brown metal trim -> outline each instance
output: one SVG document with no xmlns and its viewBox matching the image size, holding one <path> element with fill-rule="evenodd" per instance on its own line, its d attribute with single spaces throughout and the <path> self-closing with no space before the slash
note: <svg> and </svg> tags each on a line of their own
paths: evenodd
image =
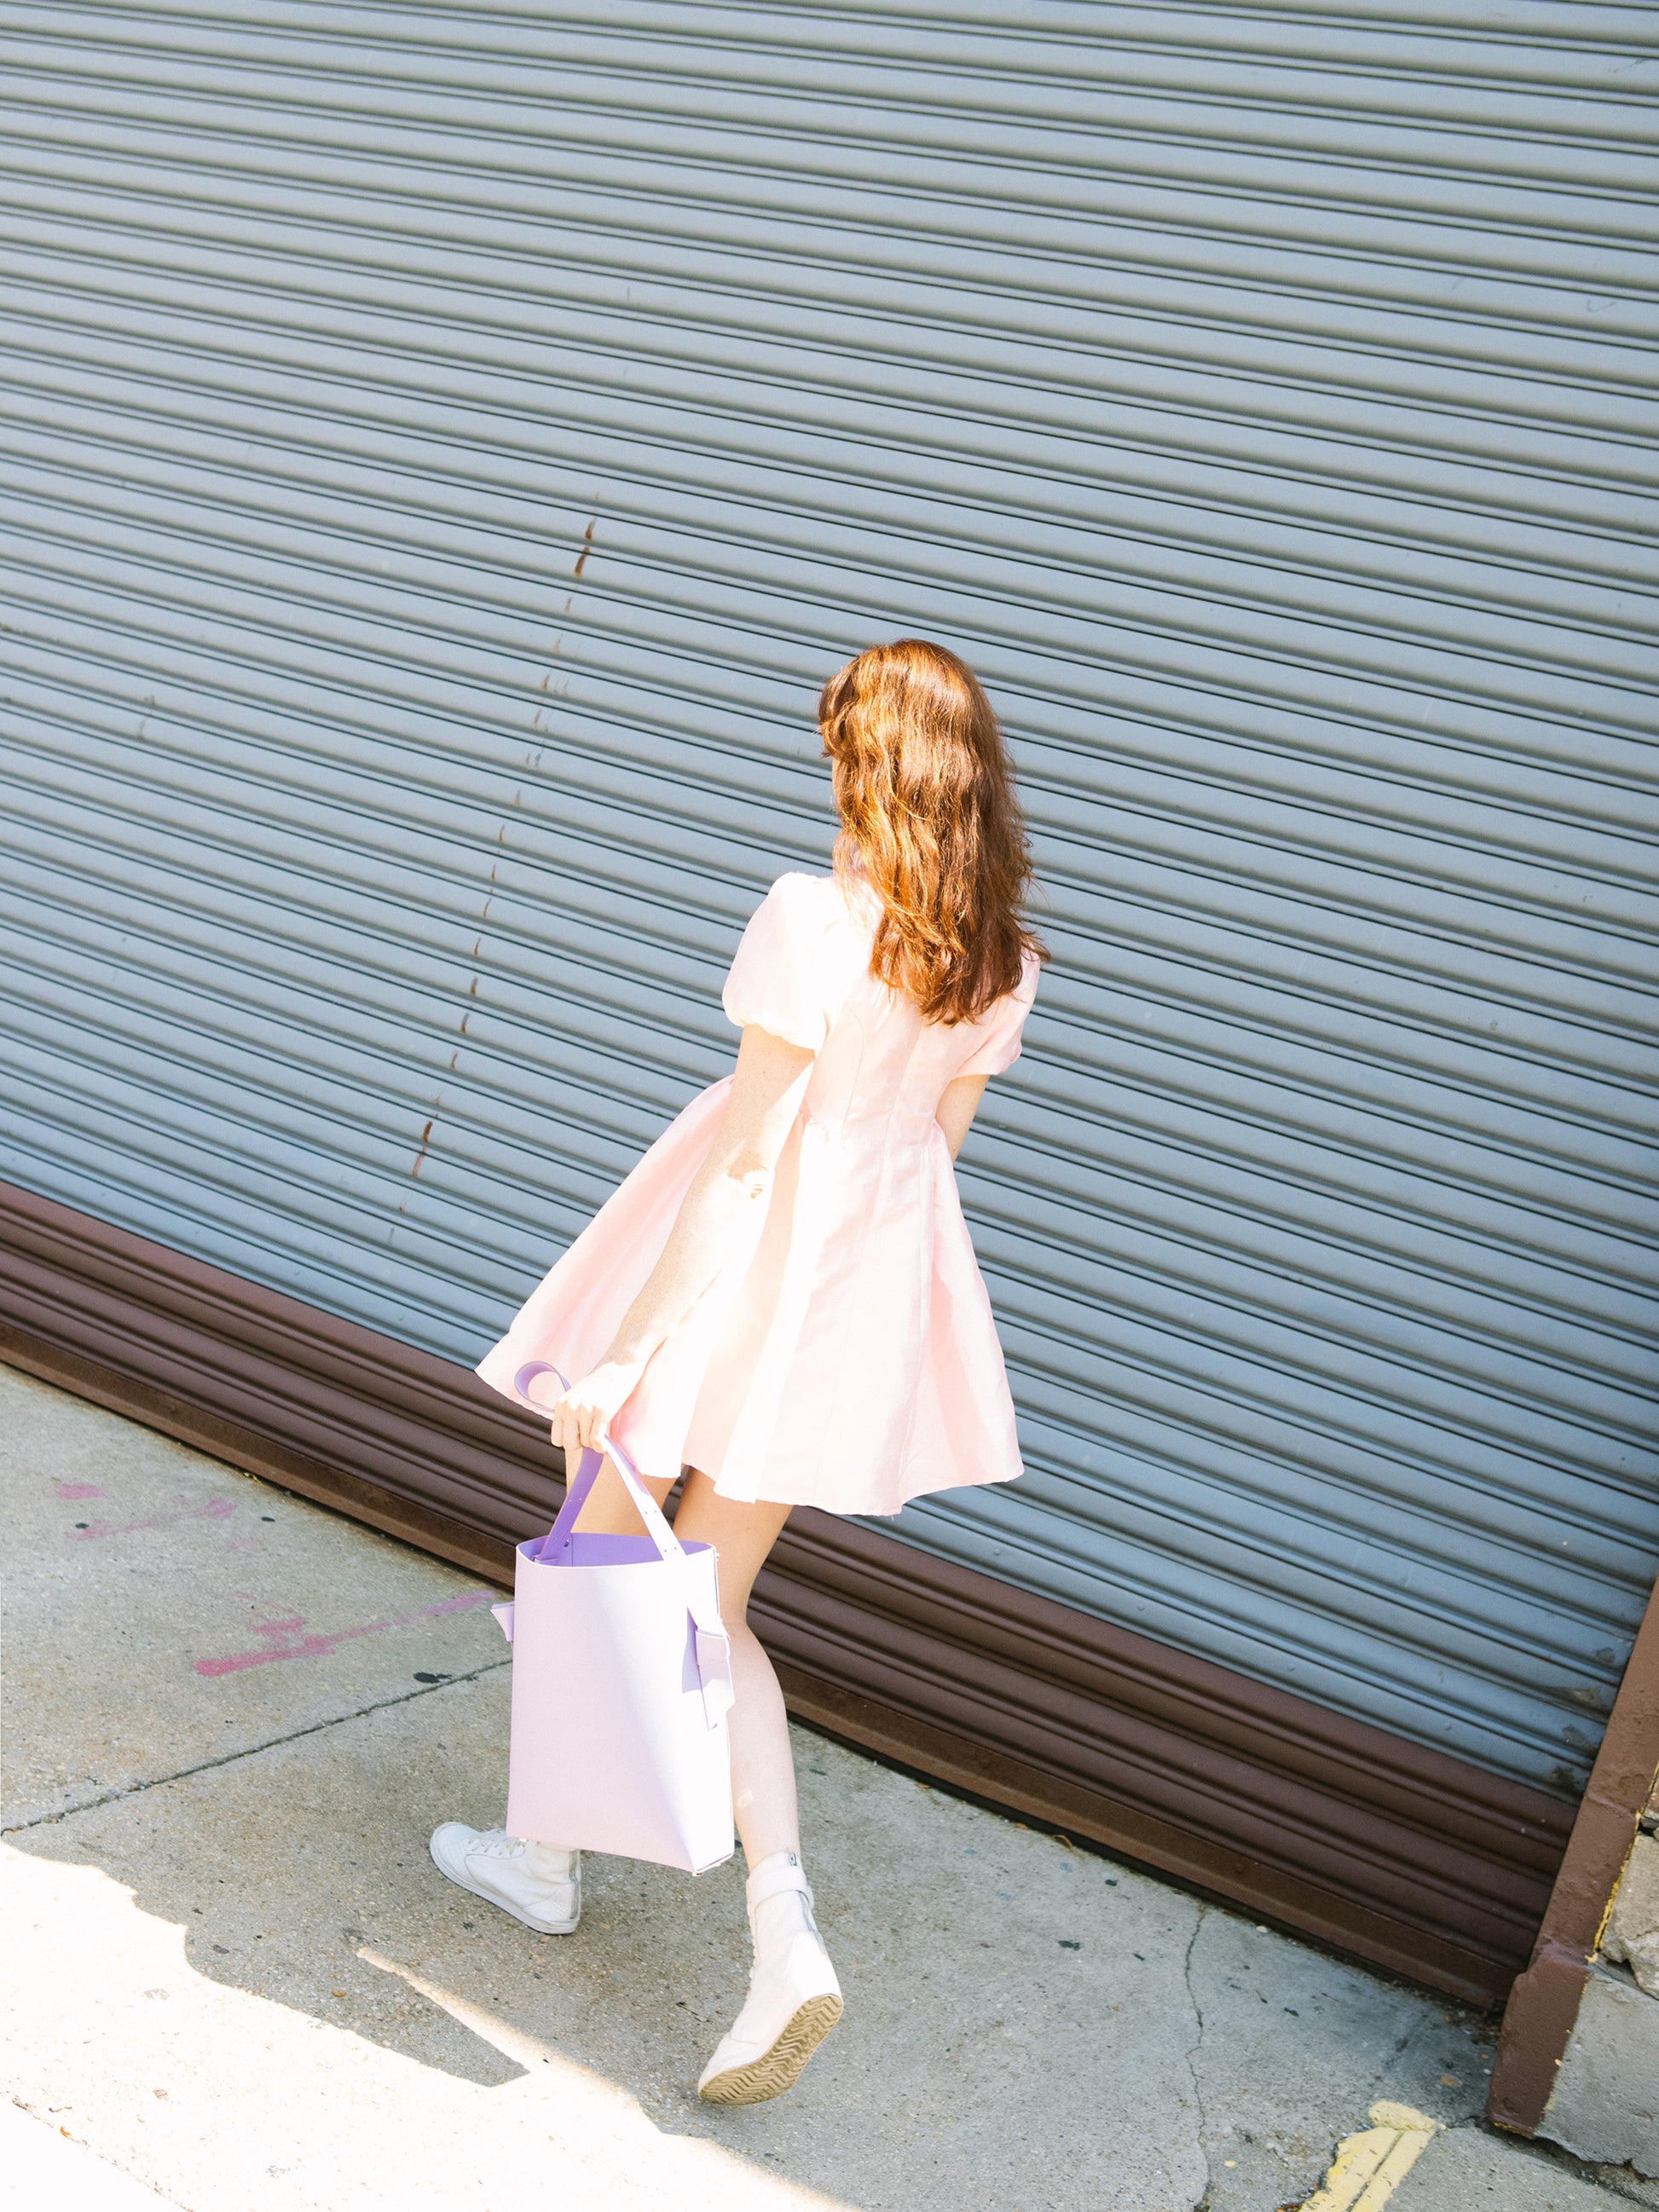
<svg viewBox="0 0 1659 2212">
<path fill-rule="evenodd" d="M 833 1516 L 798 1510 L 757 1591 L 755 1613 L 800 1717 L 945 1781 L 1149 1863 L 1359 1956 L 1480 2003 L 1500 2000 L 1527 1954 L 1573 1819 L 1564 1802 Z M 548 1521 L 560 1488 L 543 1436 L 463 1369 L 16 1188 L 0 1183 L 0 1357 L 494 1579 L 507 1579 L 513 1544 Z"/>
<path fill-rule="evenodd" d="M 1529 1966 L 1511 1991 L 1502 2024 L 1486 2114 L 1495 2124 L 1529 2136 L 1537 2130 L 1572 2032 L 1589 1971 L 1659 1769 L 1659 1590 L 1655 1590 L 1633 1648 L 1556 1879 Z"/>
</svg>

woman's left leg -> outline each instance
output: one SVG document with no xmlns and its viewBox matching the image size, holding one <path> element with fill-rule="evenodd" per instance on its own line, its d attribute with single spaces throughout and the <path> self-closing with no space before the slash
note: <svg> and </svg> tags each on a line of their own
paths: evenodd
<svg viewBox="0 0 1659 2212">
<path fill-rule="evenodd" d="M 747 1622 L 747 1609 L 754 1583 L 787 1520 L 790 1507 L 765 1502 L 743 1503 L 721 1498 L 707 1476 L 695 1470 L 687 1478 L 673 1526 L 680 1539 L 710 1544 L 716 1550 L 721 1615 L 730 1638 L 735 1701 L 728 1719 L 735 1818 L 750 1869 L 781 1851 L 799 1852 L 799 1840 L 795 1775 L 783 1698 L 769 1660 Z"/>
<path fill-rule="evenodd" d="M 755 1580 L 787 1519 L 789 1506 L 766 1502 L 743 1503 L 721 1498 L 707 1475 L 693 1469 L 687 1476 L 673 1526 L 682 1540 L 708 1543 L 716 1550 L 722 1619 L 731 1641 L 735 1702 L 728 1721 L 735 1817 L 750 1869 L 776 1852 L 799 1849 L 795 1777 L 783 1698 L 769 1659 L 747 1623 L 747 1607 Z M 614 1468 L 606 1464 L 576 1523 L 581 1532 L 635 1533 L 640 1526 L 638 1511 Z M 659 1504 L 665 1503 L 671 1485 L 653 1481 L 648 1486 Z"/>
<path fill-rule="evenodd" d="M 720 1498 L 707 1475 L 690 1474 L 674 1524 L 681 1540 L 709 1543 L 717 1550 L 721 1615 L 731 1640 L 735 1701 L 728 1719 L 735 1815 L 749 1868 L 747 1900 L 755 1955 L 748 2001 L 702 2075 L 699 2094 L 710 2102 L 744 2105 L 763 2101 L 789 2088 L 842 2012 L 841 1990 L 813 1917 L 812 1899 L 801 1864 L 794 1767 L 783 1698 L 769 1661 L 746 1620 L 751 1587 L 787 1517 L 788 1507 Z"/>
</svg>

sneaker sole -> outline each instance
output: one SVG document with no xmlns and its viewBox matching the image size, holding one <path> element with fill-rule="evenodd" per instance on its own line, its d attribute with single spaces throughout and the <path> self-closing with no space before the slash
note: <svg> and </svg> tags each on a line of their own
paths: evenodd
<svg viewBox="0 0 1659 2212">
<path fill-rule="evenodd" d="M 568 1920 L 552 1923 L 533 1920 L 507 1905 L 444 1864 L 429 1843 L 428 1852 L 434 1864 L 446 1879 L 535 1932 L 548 1935 L 567 1935 L 574 1932 L 579 1924 L 581 1912 L 580 1896 L 575 1913 Z"/>
<path fill-rule="evenodd" d="M 737 2106 L 759 2104 L 784 2094 L 793 2086 L 813 2053 L 842 2017 L 843 2002 L 838 1996 L 826 1995 L 811 2000 L 799 2008 L 772 2047 L 758 2059 L 720 2075 L 698 2090 L 701 2100 L 720 2106 Z"/>
</svg>

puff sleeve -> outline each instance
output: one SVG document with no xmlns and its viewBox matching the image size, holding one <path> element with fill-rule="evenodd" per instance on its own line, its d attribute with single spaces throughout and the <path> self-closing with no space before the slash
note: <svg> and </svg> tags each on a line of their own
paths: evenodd
<svg viewBox="0 0 1659 2212">
<path fill-rule="evenodd" d="M 805 876 L 787 875 L 778 879 L 746 927 L 724 988 L 722 1001 L 727 1018 L 738 1027 L 758 1026 L 801 1048 L 817 1053 L 824 1044 L 828 1029 L 824 948 L 827 918 L 817 882 Z"/>
<path fill-rule="evenodd" d="M 1028 956 L 1020 983 L 1015 990 L 996 1001 L 973 1027 L 974 1043 L 969 1055 L 957 1069 L 958 1076 L 993 1077 L 1004 1072 L 1020 1054 L 1024 1024 L 1035 999 L 1041 967 L 1036 957 Z"/>
</svg>

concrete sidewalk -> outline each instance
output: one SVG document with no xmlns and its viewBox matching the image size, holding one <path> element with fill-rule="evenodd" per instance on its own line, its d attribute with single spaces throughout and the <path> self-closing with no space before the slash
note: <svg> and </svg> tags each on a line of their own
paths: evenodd
<svg viewBox="0 0 1659 2212">
<path fill-rule="evenodd" d="M 875 2212 L 1268 2212 L 1304 2200 L 1379 2097 L 1444 2122 L 1391 2200 L 1401 2212 L 1608 2212 L 1623 2199 L 1659 2205 L 1659 2187 L 1589 2172 L 1480 2129 L 1492 2023 L 1207 1905 L 1170 1886 L 947 1796 L 805 1730 L 798 1736 L 809 1867 L 848 1999 L 848 2015 L 790 2098 L 739 2113 L 701 2106 L 695 2079 L 741 1998 L 745 1972 L 740 1866 L 695 1880 L 629 1862 L 589 1860 L 586 1917 L 574 1938 L 538 1938 L 442 1881 L 425 1854 L 439 1820 L 499 1820 L 504 1790 L 508 1667 L 486 1591 L 461 1574 L 53 1389 L 0 1370 L 0 1462 L 9 1530 L 5 1875 L 9 1933 L 0 2008 L 0 2089 L 29 2116 L 36 2166 L 81 2146 L 191 2212 L 510 2212 L 531 2200 L 568 2212 L 770 2212 L 840 2206 Z"/>
</svg>

